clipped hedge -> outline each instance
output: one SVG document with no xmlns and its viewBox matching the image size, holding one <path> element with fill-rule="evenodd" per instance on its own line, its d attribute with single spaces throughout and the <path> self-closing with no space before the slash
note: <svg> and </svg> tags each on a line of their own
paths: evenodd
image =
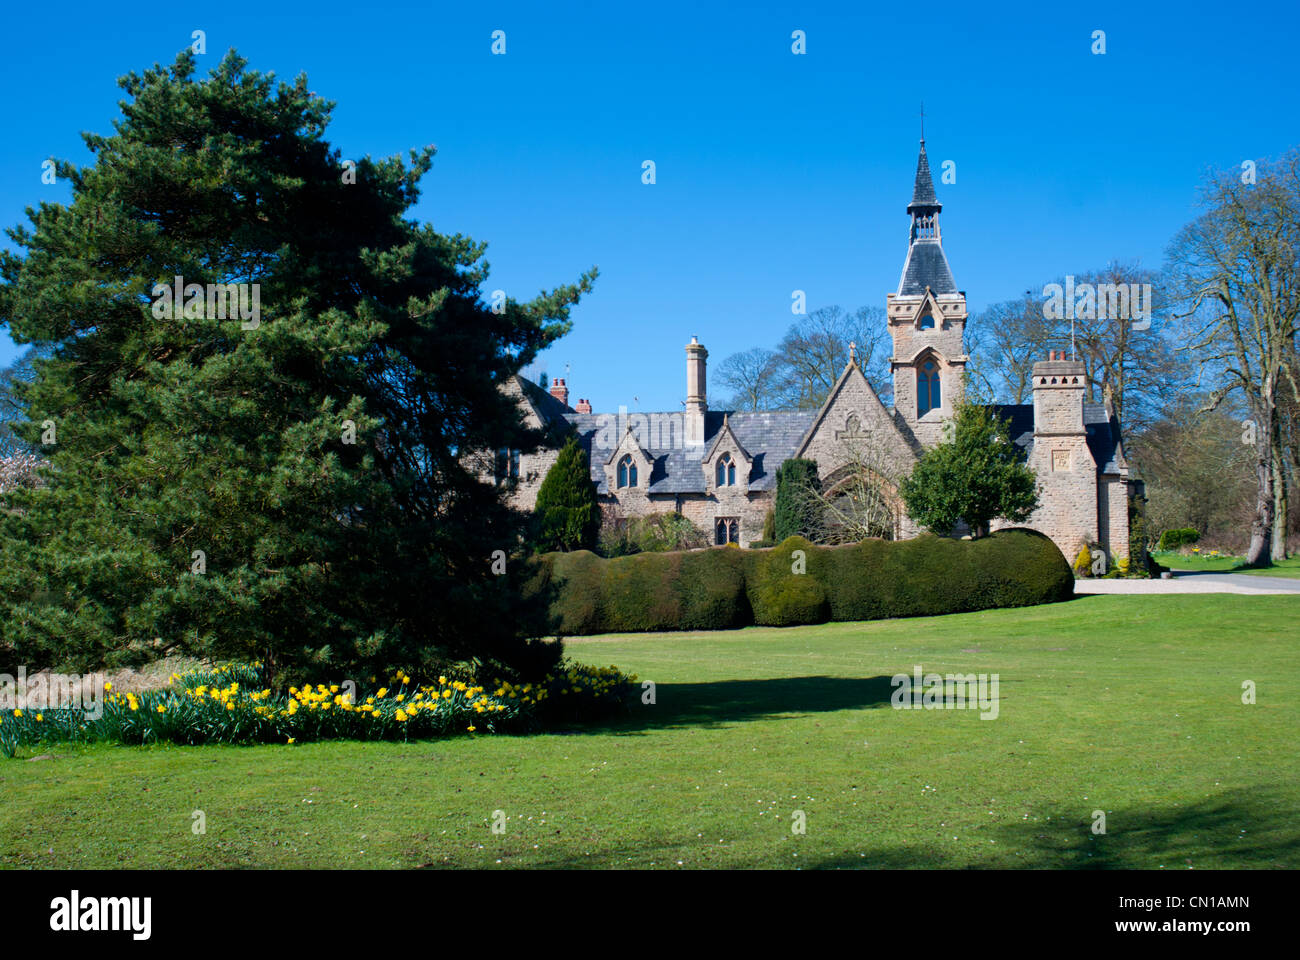
<svg viewBox="0 0 1300 960">
<path fill-rule="evenodd" d="M 553 631 L 560 635 L 586 635 L 595 633 L 725 629 L 749 625 L 778 626 L 930 615 L 1054 602 L 1072 597 L 1074 579 L 1067 561 L 1050 539 L 1032 530 L 1012 529 L 970 542 L 927 535 L 899 542 L 870 540 L 847 546 L 820 547 L 796 536 L 769 550 L 716 549 L 636 555 L 605 560 L 587 551 L 547 554 L 535 559 L 528 568 L 527 592 L 547 591 Z"/>
<path fill-rule="evenodd" d="M 1162 551 L 1168 551 L 1177 550 L 1185 546 L 1189 546 L 1198 542 L 1200 538 L 1200 532 L 1195 528 L 1177 528 L 1165 530 L 1161 535 L 1157 548 Z"/>
</svg>

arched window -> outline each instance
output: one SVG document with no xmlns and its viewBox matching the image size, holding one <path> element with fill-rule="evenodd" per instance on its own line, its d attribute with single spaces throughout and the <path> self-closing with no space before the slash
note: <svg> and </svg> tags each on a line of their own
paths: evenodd
<svg viewBox="0 0 1300 960">
<path fill-rule="evenodd" d="M 932 410 L 940 408 L 941 404 L 941 397 L 939 369 L 934 360 L 926 360 L 917 372 L 918 416 L 922 416 Z"/>
<path fill-rule="evenodd" d="M 637 486 L 637 467 L 631 455 L 626 455 L 618 462 L 617 473 L 617 486 L 621 488 Z"/>
<path fill-rule="evenodd" d="M 739 518 L 716 518 L 715 523 L 715 545 L 724 546 L 730 543 L 739 543 Z"/>
<path fill-rule="evenodd" d="M 928 329 L 934 329 L 935 325 L 935 321 L 933 315 L 927 312 L 920 320 L 919 328 L 923 330 Z"/>
<path fill-rule="evenodd" d="M 736 481 L 736 473 L 735 464 L 729 453 L 724 453 L 717 461 L 715 472 L 715 485 L 719 487 L 735 485 Z"/>
</svg>

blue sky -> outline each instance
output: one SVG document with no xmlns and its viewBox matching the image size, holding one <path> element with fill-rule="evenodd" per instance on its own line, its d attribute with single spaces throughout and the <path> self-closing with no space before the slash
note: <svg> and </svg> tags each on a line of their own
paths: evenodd
<svg viewBox="0 0 1300 960">
<path fill-rule="evenodd" d="M 736 350 L 775 344 L 791 321 L 791 290 L 806 290 L 809 307 L 879 305 L 896 286 L 903 260 L 922 99 L 949 260 L 973 312 L 1062 274 L 1083 272 L 1117 258 L 1158 266 L 1170 237 L 1191 215 L 1204 170 L 1280 154 L 1298 141 L 1294 54 L 1300 5 L 1291 3 L 1047 4 L 964 4 L 758 3 L 739 10 L 694 3 L 171 3 L 21 5 L 6 11 L 0 55 L 5 143 L 0 155 L 0 223 L 16 224 L 28 204 L 67 197 L 66 187 L 40 184 L 40 163 L 51 155 L 87 162 L 79 131 L 112 132 L 121 73 L 172 60 L 197 28 L 206 31 L 205 72 L 233 45 L 258 68 L 287 78 L 306 71 L 314 91 L 338 103 L 330 135 L 346 156 L 388 155 L 431 142 L 440 148 L 415 215 L 443 230 L 487 240 L 495 287 L 522 299 L 600 265 L 597 288 L 574 312 L 574 331 L 543 357 L 544 366 L 600 409 L 678 410 L 685 392 L 684 343 L 698 334 L 715 364 Z M 944 160 L 956 163 L 956 184 L 937 183 Z M 491 55 L 491 33 L 506 31 L 506 55 Z M 1093 30 L 1106 31 L 1106 55 L 1091 54 Z M 790 53 L 795 29 L 806 31 L 807 54 Z M 657 183 L 640 182 L 645 159 L 656 162 Z M 19 350 L 0 334 L 0 364 Z"/>
</svg>

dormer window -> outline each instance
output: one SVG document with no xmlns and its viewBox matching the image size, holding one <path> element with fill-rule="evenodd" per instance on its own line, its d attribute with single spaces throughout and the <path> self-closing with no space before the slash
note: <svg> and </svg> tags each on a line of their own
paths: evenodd
<svg viewBox="0 0 1300 960">
<path fill-rule="evenodd" d="M 637 487 L 637 466 L 631 455 L 625 455 L 619 462 L 617 468 L 617 488 Z"/>
<path fill-rule="evenodd" d="M 923 330 L 935 328 L 935 321 L 932 313 L 928 312 L 920 318 L 919 329 Z"/>
<path fill-rule="evenodd" d="M 736 469 L 734 461 L 729 453 L 725 453 L 718 459 L 715 470 L 716 487 L 734 486 L 736 482 Z"/>
<path fill-rule="evenodd" d="M 938 366 L 934 360 L 926 360 L 918 370 L 917 377 L 918 416 L 922 416 L 932 410 L 940 408 L 941 404 L 941 396 L 939 372 Z"/>
</svg>

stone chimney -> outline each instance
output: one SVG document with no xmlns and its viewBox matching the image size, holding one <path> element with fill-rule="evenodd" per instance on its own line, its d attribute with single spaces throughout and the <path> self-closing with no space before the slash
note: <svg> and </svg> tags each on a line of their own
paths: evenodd
<svg viewBox="0 0 1300 960">
<path fill-rule="evenodd" d="M 1084 362 L 1067 359 L 1067 351 L 1050 351 L 1048 360 L 1034 363 L 1033 370 L 1034 441 L 1028 464 L 1037 477 L 1041 498 L 1040 506 L 1028 523 L 1052 539 L 1071 563 L 1084 544 L 1099 540 L 1099 489 L 1096 464 L 1087 442 L 1084 409 L 1087 382 Z"/>
<path fill-rule="evenodd" d="M 583 398 L 578 401 L 575 408 L 579 414 L 589 414 L 593 411 L 588 399 Z"/>
<path fill-rule="evenodd" d="M 1084 401 L 1087 387 L 1085 364 L 1081 361 L 1067 359 L 1067 351 L 1049 351 L 1049 359 L 1033 364 L 1033 399 L 1035 415 L 1035 434 L 1039 436 L 1069 436 L 1086 434 L 1083 416 Z"/>
<path fill-rule="evenodd" d="M 568 396 L 569 392 L 564 378 L 557 378 L 552 381 L 550 388 L 550 395 L 567 406 Z"/>
<path fill-rule="evenodd" d="M 691 342 L 686 346 L 687 364 L 687 393 L 685 407 L 684 442 L 687 447 L 703 446 L 705 431 L 704 421 L 707 408 L 706 385 L 707 381 L 706 372 L 707 349 L 698 342 L 698 338 L 693 336 Z"/>
</svg>

